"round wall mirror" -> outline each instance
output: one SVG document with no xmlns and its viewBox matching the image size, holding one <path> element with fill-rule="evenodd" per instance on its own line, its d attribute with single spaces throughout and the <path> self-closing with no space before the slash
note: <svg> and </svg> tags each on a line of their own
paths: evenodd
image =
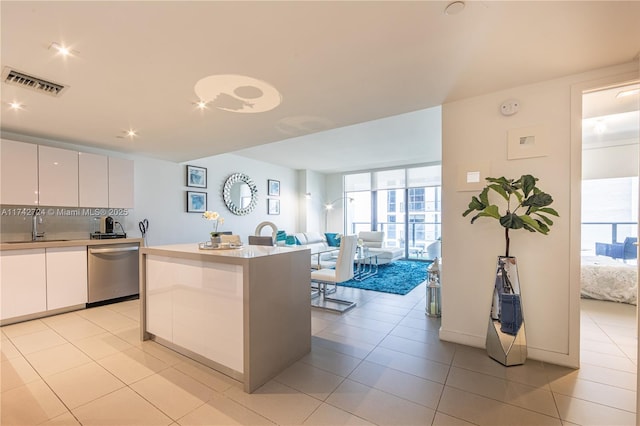
<svg viewBox="0 0 640 426">
<path fill-rule="evenodd" d="M 223 189 L 223 199 L 228 209 L 235 215 L 245 215 L 254 210 L 257 204 L 257 187 L 251 178 L 245 174 L 241 173 L 234 173 L 226 179 Z"/>
</svg>

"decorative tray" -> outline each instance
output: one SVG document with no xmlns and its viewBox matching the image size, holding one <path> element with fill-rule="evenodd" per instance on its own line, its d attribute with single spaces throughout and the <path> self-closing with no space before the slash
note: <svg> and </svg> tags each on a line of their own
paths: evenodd
<svg viewBox="0 0 640 426">
<path fill-rule="evenodd" d="M 223 244 L 219 246 L 215 247 L 214 247 L 211 242 L 202 242 L 198 244 L 199 249 L 204 250 L 229 250 L 240 249 L 244 246 L 243 245 L 231 244 Z"/>
</svg>

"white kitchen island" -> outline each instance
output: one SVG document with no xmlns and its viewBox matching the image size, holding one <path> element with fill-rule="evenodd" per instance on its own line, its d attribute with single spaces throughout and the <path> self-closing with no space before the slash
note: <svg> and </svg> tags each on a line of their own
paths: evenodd
<svg viewBox="0 0 640 426">
<path fill-rule="evenodd" d="M 215 250 L 201 250 L 196 243 L 142 248 L 140 268 L 141 326 L 142 338 L 153 340 L 243 382 L 245 392 L 252 392 L 310 351 L 311 339 L 310 287 L 310 254 L 308 249 L 293 247 L 245 246 L 239 249 Z"/>
</svg>

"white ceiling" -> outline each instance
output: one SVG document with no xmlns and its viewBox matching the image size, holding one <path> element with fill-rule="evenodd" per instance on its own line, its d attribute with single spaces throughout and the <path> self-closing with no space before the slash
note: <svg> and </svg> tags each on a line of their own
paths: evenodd
<svg viewBox="0 0 640 426">
<path fill-rule="evenodd" d="M 165 1 L 143 2 L 39 2 L 1 1 L 1 65 L 70 86 L 58 99 L 2 83 L 2 132 L 40 137 L 179 162 L 244 149 L 241 154 L 311 169 L 330 164 L 332 170 L 417 162 L 429 157 L 427 136 L 413 138 L 387 134 L 359 135 L 350 128 L 320 132 L 430 108 L 454 100 L 633 60 L 640 50 L 640 2 L 549 1 L 468 1 L 462 14 L 450 16 L 443 13 L 447 2 L 432 1 L 280 2 L 196 2 Z M 274 110 L 253 114 L 240 114 L 211 107 L 201 112 L 194 107 L 196 81 L 217 74 L 241 74 L 264 81 L 279 89 L 283 102 Z M 75 57 L 63 58 L 48 46 L 53 42 L 67 45 L 76 51 Z M 25 104 L 23 111 L 8 110 L 6 103 L 16 100 Z M 122 137 L 130 127 L 140 134 L 132 140 Z M 438 114 L 437 108 L 425 114 Z"/>
</svg>

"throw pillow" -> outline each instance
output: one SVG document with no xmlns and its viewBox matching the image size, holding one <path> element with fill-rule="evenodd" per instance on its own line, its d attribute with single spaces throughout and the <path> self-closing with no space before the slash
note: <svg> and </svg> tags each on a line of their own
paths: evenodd
<svg viewBox="0 0 640 426">
<path fill-rule="evenodd" d="M 340 245 L 340 234 L 336 233 L 325 233 L 325 235 L 328 245 L 332 247 L 339 247 Z"/>
<path fill-rule="evenodd" d="M 288 245 L 298 245 L 299 243 L 296 237 L 292 235 L 287 235 L 286 237 L 285 244 Z"/>
</svg>

